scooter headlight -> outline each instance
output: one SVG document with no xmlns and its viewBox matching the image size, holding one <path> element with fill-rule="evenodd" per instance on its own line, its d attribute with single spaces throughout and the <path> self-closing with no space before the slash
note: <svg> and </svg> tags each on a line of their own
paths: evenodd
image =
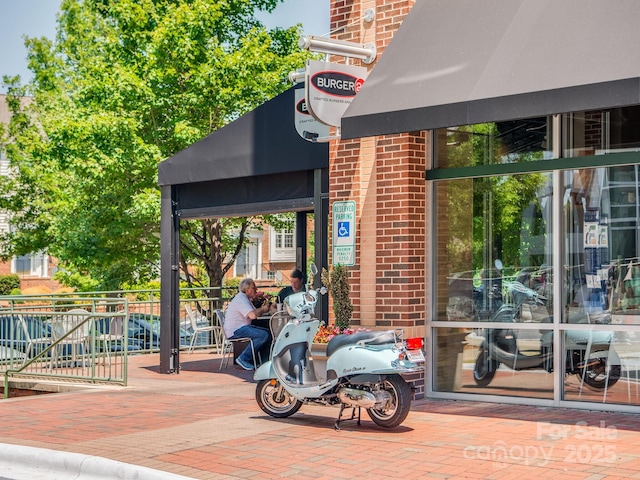
<svg viewBox="0 0 640 480">
<path fill-rule="evenodd" d="M 287 297 L 284 302 L 288 312 L 292 316 L 298 318 L 305 314 L 313 313 L 317 299 L 317 293 L 314 291 L 306 291 L 293 294 Z"/>
</svg>

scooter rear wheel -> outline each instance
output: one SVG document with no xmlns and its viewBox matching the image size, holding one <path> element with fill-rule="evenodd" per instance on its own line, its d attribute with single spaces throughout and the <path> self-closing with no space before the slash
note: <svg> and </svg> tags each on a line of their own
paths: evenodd
<svg viewBox="0 0 640 480">
<path fill-rule="evenodd" d="M 260 408 L 269 415 L 276 418 L 283 418 L 291 416 L 300 409 L 302 402 L 298 400 L 290 394 L 286 390 L 278 380 L 262 380 L 258 382 L 256 390 L 256 400 Z"/>
<path fill-rule="evenodd" d="M 476 360 L 473 372 L 474 381 L 478 386 L 485 387 L 493 380 L 499 364 L 496 360 L 490 358 L 486 348 L 482 348 Z"/>
<path fill-rule="evenodd" d="M 405 420 L 410 410 L 411 402 L 411 390 L 404 379 L 398 375 L 389 375 L 383 381 L 381 386 L 383 390 L 390 394 L 390 400 L 382 409 L 371 408 L 367 409 L 367 413 L 374 423 L 382 427 L 391 428 L 398 426 Z"/>
</svg>

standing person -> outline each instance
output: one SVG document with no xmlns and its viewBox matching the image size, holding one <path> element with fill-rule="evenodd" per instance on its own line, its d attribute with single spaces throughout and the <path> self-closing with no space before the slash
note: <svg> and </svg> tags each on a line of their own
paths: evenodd
<svg viewBox="0 0 640 480">
<path fill-rule="evenodd" d="M 271 335 L 269 330 L 250 324 L 260 316 L 268 313 L 272 307 L 267 303 L 257 308 L 253 306 L 251 300 L 255 297 L 257 290 L 254 280 L 250 278 L 245 278 L 240 282 L 239 292 L 231 301 L 225 313 L 224 332 L 228 339 L 248 337 L 253 340 L 254 349 L 265 359 L 269 357 L 271 341 Z M 236 363 L 246 370 L 253 370 L 255 367 L 250 344 L 241 353 L 236 360 Z"/>
<path fill-rule="evenodd" d="M 304 274 L 298 269 L 294 269 L 290 275 L 290 281 L 291 285 L 283 288 L 279 293 L 277 297 L 278 303 L 283 303 L 285 298 L 290 295 L 300 292 L 304 290 Z"/>
</svg>

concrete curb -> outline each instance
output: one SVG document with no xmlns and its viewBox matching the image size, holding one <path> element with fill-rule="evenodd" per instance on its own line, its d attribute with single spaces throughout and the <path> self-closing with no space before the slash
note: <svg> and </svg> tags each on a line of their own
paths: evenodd
<svg viewBox="0 0 640 480">
<path fill-rule="evenodd" d="M 0 444 L 0 479 L 23 480 L 101 480 L 110 479 L 133 480 L 193 480 L 192 478 L 100 457 L 33 447 L 8 444 Z"/>
</svg>

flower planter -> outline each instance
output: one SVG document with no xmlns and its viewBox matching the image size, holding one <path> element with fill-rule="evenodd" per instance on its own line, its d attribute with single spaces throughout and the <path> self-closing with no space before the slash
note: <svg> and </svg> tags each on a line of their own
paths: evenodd
<svg viewBox="0 0 640 480">
<path fill-rule="evenodd" d="M 314 371 L 317 378 L 321 381 L 326 381 L 326 372 L 327 354 L 326 356 L 327 343 L 312 343 L 311 348 L 311 357 Z"/>
<path fill-rule="evenodd" d="M 316 356 L 318 358 L 322 358 L 326 359 L 327 356 L 326 353 L 328 343 L 312 343 L 311 348 L 311 354 L 315 360 Z"/>
</svg>

